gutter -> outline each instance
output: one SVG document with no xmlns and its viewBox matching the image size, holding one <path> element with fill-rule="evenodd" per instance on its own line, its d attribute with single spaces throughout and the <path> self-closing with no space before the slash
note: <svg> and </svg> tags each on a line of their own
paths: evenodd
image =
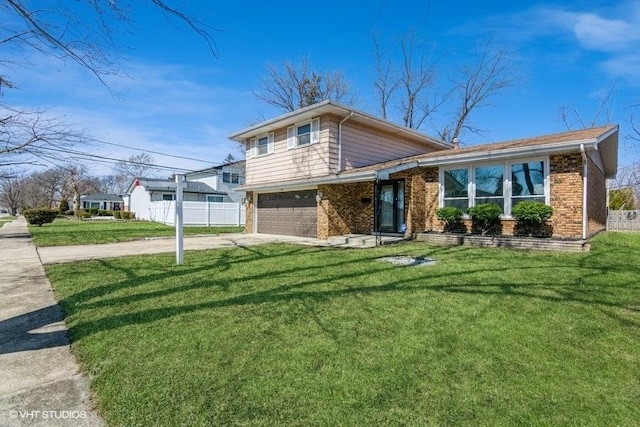
<svg viewBox="0 0 640 427">
<path fill-rule="evenodd" d="M 342 167 L 342 124 L 352 117 L 353 117 L 354 113 L 354 111 L 350 111 L 349 115 L 343 118 L 338 124 L 338 173 L 342 172 L 343 168 Z"/>
<path fill-rule="evenodd" d="M 437 166 L 470 162 L 504 159 L 516 156 L 539 156 L 557 153 L 569 152 L 578 149 L 597 149 L 597 141 L 592 140 L 574 141 L 569 144 L 565 142 L 556 144 L 550 144 L 543 146 L 523 147 L 519 147 L 508 149 L 501 149 L 486 151 L 476 151 L 466 154 L 440 155 L 418 160 L 419 166 Z"/>
<path fill-rule="evenodd" d="M 585 240 L 587 239 L 588 227 L 588 214 L 587 210 L 588 196 L 587 192 L 588 178 L 588 159 L 585 150 L 584 144 L 580 144 L 580 150 L 583 162 L 583 192 L 582 209 L 582 239 Z"/>
</svg>

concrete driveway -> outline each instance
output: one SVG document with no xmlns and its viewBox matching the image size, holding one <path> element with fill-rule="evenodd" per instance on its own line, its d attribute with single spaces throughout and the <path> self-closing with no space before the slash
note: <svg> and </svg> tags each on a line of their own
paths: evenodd
<svg viewBox="0 0 640 427">
<path fill-rule="evenodd" d="M 36 249 L 43 264 L 63 263 L 86 260 L 110 258 L 148 254 L 153 254 L 175 252 L 175 238 L 151 238 L 143 240 L 109 244 L 54 247 L 44 247 Z M 277 235 L 231 233 L 233 234 L 189 236 L 184 238 L 184 250 L 198 250 L 231 247 L 238 247 L 274 243 L 291 243 L 316 246 L 329 246 L 328 242 L 310 238 Z"/>
</svg>

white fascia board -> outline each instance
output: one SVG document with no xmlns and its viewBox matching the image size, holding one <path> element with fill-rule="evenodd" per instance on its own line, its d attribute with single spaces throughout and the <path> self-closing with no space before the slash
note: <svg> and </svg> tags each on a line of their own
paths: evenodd
<svg viewBox="0 0 640 427">
<path fill-rule="evenodd" d="M 332 175 L 304 180 L 299 180 L 286 183 L 268 183 L 242 186 L 236 188 L 240 191 L 269 192 L 274 191 L 278 192 L 311 189 L 317 188 L 318 185 L 329 184 L 339 184 L 360 182 L 373 181 L 378 177 L 378 172 L 371 170 L 366 172 L 341 175 Z"/>
<path fill-rule="evenodd" d="M 597 150 L 597 141 L 592 139 L 552 144 L 548 144 L 543 146 L 527 147 L 520 147 L 508 149 L 474 152 L 469 154 L 441 156 L 426 159 L 418 160 L 419 166 L 437 166 L 463 163 L 478 162 L 482 162 L 520 157 L 532 157 L 567 152 L 579 151 L 581 145 L 585 145 L 585 149 L 593 150 Z"/>
<path fill-rule="evenodd" d="M 451 145 L 443 141 L 441 141 L 412 129 L 401 126 L 389 121 L 329 100 L 322 102 L 270 119 L 229 135 L 229 139 L 240 142 L 252 137 L 273 131 L 292 124 L 296 122 L 298 123 L 312 119 L 323 114 L 330 113 L 338 115 L 347 115 L 359 118 L 373 126 L 397 135 L 407 135 L 424 140 L 427 140 L 429 144 L 437 146 L 445 149 L 450 149 Z"/>
</svg>

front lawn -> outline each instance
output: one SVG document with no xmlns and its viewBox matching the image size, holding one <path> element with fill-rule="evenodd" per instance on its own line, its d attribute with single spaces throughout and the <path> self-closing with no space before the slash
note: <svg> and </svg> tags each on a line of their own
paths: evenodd
<svg viewBox="0 0 640 427">
<path fill-rule="evenodd" d="M 16 218 L 17 217 L 8 215 L 10 216 L 4 215 L 6 216 L 0 216 L 0 228 L 6 223 L 15 220 Z"/>
<path fill-rule="evenodd" d="M 176 235 L 174 227 L 151 221 L 120 221 L 106 220 L 94 221 L 86 220 L 81 222 L 74 219 L 60 218 L 50 224 L 46 224 L 40 227 L 34 226 L 29 226 L 29 230 L 33 237 L 34 244 L 39 247 L 111 243 L 130 241 L 150 237 L 168 237 Z M 209 234 L 216 234 L 234 232 L 242 232 L 245 227 L 184 227 L 184 235 Z"/>
<path fill-rule="evenodd" d="M 74 352 L 91 378 L 97 404 L 110 426 L 310 425 L 505 425 L 589 425 L 632 426 L 640 419 L 640 234 L 605 234 L 594 239 L 592 252 L 581 254 L 522 252 L 499 249 L 445 248 L 409 243 L 368 250 L 345 250 L 287 245 L 270 245 L 186 253 L 186 265 L 176 267 L 172 255 L 145 256 L 49 266 L 47 270 L 67 318 Z M 424 255 L 438 261 L 431 267 L 395 267 L 376 258 L 393 254 Z"/>
</svg>

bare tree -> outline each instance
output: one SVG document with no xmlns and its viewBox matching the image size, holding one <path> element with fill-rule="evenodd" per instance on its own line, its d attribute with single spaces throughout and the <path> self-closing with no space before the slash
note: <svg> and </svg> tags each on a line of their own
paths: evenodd
<svg viewBox="0 0 640 427">
<path fill-rule="evenodd" d="M 341 71 L 328 71 L 321 73 L 312 72 L 308 59 L 303 59 L 299 64 L 295 65 L 288 61 L 283 64 L 282 69 L 272 64 L 267 65 L 267 75 L 259 85 L 259 90 L 254 92 L 254 96 L 258 99 L 287 112 L 294 111 L 324 100 L 351 103 L 353 99 L 350 93 L 350 89 Z"/>
<path fill-rule="evenodd" d="M 6 105 L 0 104 L 0 169 L 13 167 L 28 164 L 35 165 L 44 162 L 55 162 L 64 161 L 70 148 L 85 141 L 81 131 L 74 130 L 61 117 L 51 117 L 43 110 L 32 111 L 13 108 Z"/>
<path fill-rule="evenodd" d="M 54 0 L 46 2 L 34 2 L 26 0 L 7 0 L 0 3 L 0 45 L 7 55 L 0 63 L 5 69 L 0 76 L 0 90 L 15 87 L 4 71 L 10 67 L 28 66 L 27 58 L 36 53 L 52 56 L 61 61 L 70 61 L 88 70 L 106 87 L 105 77 L 121 73 L 119 62 L 122 50 L 118 35 L 123 31 L 130 32 L 133 21 L 130 12 L 133 5 L 140 3 L 129 0 L 118 1 L 110 0 L 90 0 L 70 2 L 63 0 Z M 0 169 L 25 164 L 38 164 L 43 160 L 50 163 L 59 161 L 63 156 L 61 150 L 65 150 L 83 140 L 81 131 L 76 131 L 65 125 L 63 119 L 52 118 L 43 111 L 19 109 L 0 102 Z M 211 52 L 216 56 L 217 49 L 211 33 L 213 29 L 179 9 L 173 8 L 165 0 L 146 0 L 146 3 L 156 8 L 173 23 L 185 26 L 205 40 Z"/>
<path fill-rule="evenodd" d="M 39 172 L 35 172 L 23 179 L 23 197 L 24 207 L 30 208 L 53 207 L 61 200 L 63 190 L 65 183 L 65 174 L 63 168 L 54 168 Z"/>
<path fill-rule="evenodd" d="M 559 108 L 559 116 L 568 131 L 578 128 L 591 128 L 611 122 L 612 114 L 612 108 L 611 104 L 616 91 L 615 84 L 608 91 L 597 96 L 597 107 L 591 118 L 584 117 L 577 109 L 574 105 L 564 105 Z M 633 128 L 633 117 L 631 123 Z"/>
<path fill-rule="evenodd" d="M 65 183 L 63 191 L 63 197 L 68 200 L 73 200 L 74 204 L 73 208 L 76 218 L 80 217 L 79 212 L 81 208 L 80 201 L 81 196 L 84 194 L 100 191 L 100 181 L 98 178 L 90 176 L 85 168 L 81 166 L 72 166 L 64 168 L 65 178 Z"/>
<path fill-rule="evenodd" d="M 401 120 L 404 126 L 415 129 L 420 128 L 426 119 L 440 108 L 448 98 L 448 94 L 441 92 L 436 83 L 438 58 L 434 54 L 433 50 L 424 41 L 418 40 L 416 32 L 410 32 L 398 42 L 399 50 L 399 65 L 395 65 L 391 58 L 391 52 L 389 48 L 382 47 L 376 35 L 373 36 L 376 76 L 374 83 L 374 88 L 379 100 L 380 115 L 386 119 L 391 115 L 389 109 L 390 105 L 394 105 L 401 114 Z"/>
<path fill-rule="evenodd" d="M 69 2 L 62 0 L 56 0 L 42 4 L 24 0 L 6 0 L 1 7 L 3 12 L 3 27 L 0 31 L 0 43 L 19 50 L 29 49 L 55 57 L 62 60 L 70 60 L 89 70 L 103 83 L 105 76 L 119 73 L 119 56 L 122 50 L 118 37 L 121 32 L 130 32 L 133 20 L 130 12 L 134 1 L 90 0 L 83 2 Z M 172 7 L 165 0 L 147 0 L 146 3 L 155 7 L 169 19 L 185 26 L 203 38 L 213 54 L 217 56 L 217 48 L 211 33 L 213 29 L 189 14 Z"/>
<path fill-rule="evenodd" d="M 375 33 L 372 37 L 374 47 L 375 63 L 376 77 L 374 81 L 374 89 L 377 94 L 380 103 L 379 108 L 379 112 L 382 118 L 387 119 L 388 104 L 396 91 L 400 83 L 395 74 L 393 63 L 389 57 L 388 49 L 383 49 L 377 36 Z"/>
<path fill-rule="evenodd" d="M 132 155 L 128 158 L 120 160 L 114 167 L 114 174 L 116 183 L 115 187 L 117 194 L 124 194 L 128 188 L 133 179 L 137 177 L 144 177 L 154 175 L 158 171 L 153 165 L 153 158 L 149 155 L 145 153 L 140 153 L 138 154 Z"/>
<path fill-rule="evenodd" d="M 456 112 L 453 119 L 439 131 L 440 137 L 447 142 L 451 142 L 458 138 L 464 131 L 481 134 L 482 130 L 471 125 L 469 121 L 471 114 L 479 108 L 487 106 L 491 98 L 495 97 L 514 85 L 518 79 L 511 65 L 511 58 L 507 50 L 503 48 L 495 48 L 493 38 L 489 38 L 481 47 L 476 48 L 474 62 L 461 68 L 461 76 L 453 80 L 453 95 L 454 101 L 457 105 Z"/>
<path fill-rule="evenodd" d="M 20 177 L 5 177 L 0 180 L 0 200 L 6 204 L 10 211 L 10 215 L 16 215 L 22 206 L 23 202 L 22 194 L 23 192 L 23 179 Z"/>
</svg>

